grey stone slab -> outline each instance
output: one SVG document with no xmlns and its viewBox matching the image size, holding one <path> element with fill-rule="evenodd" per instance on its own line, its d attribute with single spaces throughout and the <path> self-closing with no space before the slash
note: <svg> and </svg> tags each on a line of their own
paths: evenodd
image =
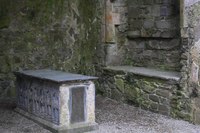
<svg viewBox="0 0 200 133">
<path fill-rule="evenodd" d="M 200 0 L 185 0 L 185 5 L 186 7 L 191 6 L 194 4 L 195 4 L 200 1 Z"/>
<path fill-rule="evenodd" d="M 130 38 L 137 38 L 141 37 L 141 32 L 138 30 L 134 30 L 136 31 L 128 31 L 127 35 L 129 39 Z"/>
<path fill-rule="evenodd" d="M 179 72 L 169 71 L 162 71 L 154 69 L 141 67 L 125 66 L 109 66 L 104 69 L 106 69 L 118 71 L 130 72 L 136 74 L 136 75 L 140 75 L 149 77 L 153 77 L 167 80 L 172 80 L 179 81 L 181 77 L 181 74 Z"/>
<path fill-rule="evenodd" d="M 71 112 L 71 116 L 70 120 L 72 124 L 73 123 L 84 122 L 85 120 L 85 109 L 86 111 L 85 104 L 86 104 L 85 101 L 85 87 L 75 87 L 71 89 L 71 110 L 72 108 Z"/>
<path fill-rule="evenodd" d="M 81 80 L 79 81 L 86 80 L 92 80 L 97 79 L 97 77 L 87 76 L 78 74 L 74 74 L 66 72 L 58 71 L 47 69 L 44 69 L 40 70 L 32 70 L 18 71 L 14 73 L 17 75 L 23 75 L 36 78 L 41 79 L 48 80 L 56 82 L 65 82 L 74 81 Z"/>
</svg>

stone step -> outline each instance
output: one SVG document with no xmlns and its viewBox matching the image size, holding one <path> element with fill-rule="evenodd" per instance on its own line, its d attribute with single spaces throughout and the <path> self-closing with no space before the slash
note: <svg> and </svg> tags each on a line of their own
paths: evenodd
<svg viewBox="0 0 200 133">
<path fill-rule="evenodd" d="M 127 73 L 128 72 L 138 75 L 150 77 L 158 78 L 166 80 L 172 80 L 179 81 L 181 77 L 181 76 L 180 72 L 170 71 L 163 71 L 150 68 L 141 67 L 125 66 L 109 66 L 105 68 L 106 70 L 121 71 L 122 71 Z"/>
</svg>

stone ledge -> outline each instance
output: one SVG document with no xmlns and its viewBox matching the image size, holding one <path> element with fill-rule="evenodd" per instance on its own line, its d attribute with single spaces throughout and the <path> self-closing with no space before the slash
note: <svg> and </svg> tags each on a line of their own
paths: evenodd
<svg viewBox="0 0 200 133">
<path fill-rule="evenodd" d="M 118 71 L 122 71 L 127 73 L 128 72 L 138 75 L 144 76 L 157 78 L 167 80 L 172 80 L 179 81 L 181 77 L 181 74 L 179 72 L 169 71 L 163 71 L 149 68 L 141 67 L 125 66 L 107 66 L 109 67 L 105 67 L 104 69 L 109 70 Z"/>
</svg>

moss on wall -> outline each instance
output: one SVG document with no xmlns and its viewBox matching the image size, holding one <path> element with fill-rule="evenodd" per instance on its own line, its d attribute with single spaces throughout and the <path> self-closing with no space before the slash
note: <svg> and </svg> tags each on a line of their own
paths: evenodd
<svg viewBox="0 0 200 133">
<path fill-rule="evenodd" d="M 89 0 L 70 0 L 66 1 L 64 0 L 16 0 L 15 2 L 11 2 L 8 0 L 0 0 L 0 48 L 0 98 L 11 97 L 15 96 L 15 87 L 14 83 L 15 79 L 12 72 L 14 71 L 28 69 L 38 69 L 47 68 L 91 75 L 95 75 L 95 67 L 94 62 L 96 57 L 95 54 L 97 51 L 97 46 L 99 42 L 100 29 L 101 1 L 97 0 L 87 1 Z"/>
</svg>

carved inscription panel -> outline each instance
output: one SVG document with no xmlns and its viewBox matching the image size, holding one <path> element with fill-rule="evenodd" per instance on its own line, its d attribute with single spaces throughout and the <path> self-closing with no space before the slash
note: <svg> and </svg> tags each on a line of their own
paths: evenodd
<svg viewBox="0 0 200 133">
<path fill-rule="evenodd" d="M 71 106 L 71 119 L 70 117 L 71 123 L 73 123 L 84 122 L 85 120 L 85 115 L 86 111 L 85 104 L 86 104 L 85 102 L 86 96 L 85 91 L 85 87 L 73 87 L 75 88 L 71 88 L 71 104 L 70 102 Z"/>
<path fill-rule="evenodd" d="M 19 78 L 18 76 L 17 81 L 17 88 L 18 98 L 17 103 L 20 108 L 34 115 L 51 122 L 55 124 L 59 124 L 59 90 L 57 85 L 50 82 L 37 80 L 35 79 L 31 79 Z"/>
</svg>

